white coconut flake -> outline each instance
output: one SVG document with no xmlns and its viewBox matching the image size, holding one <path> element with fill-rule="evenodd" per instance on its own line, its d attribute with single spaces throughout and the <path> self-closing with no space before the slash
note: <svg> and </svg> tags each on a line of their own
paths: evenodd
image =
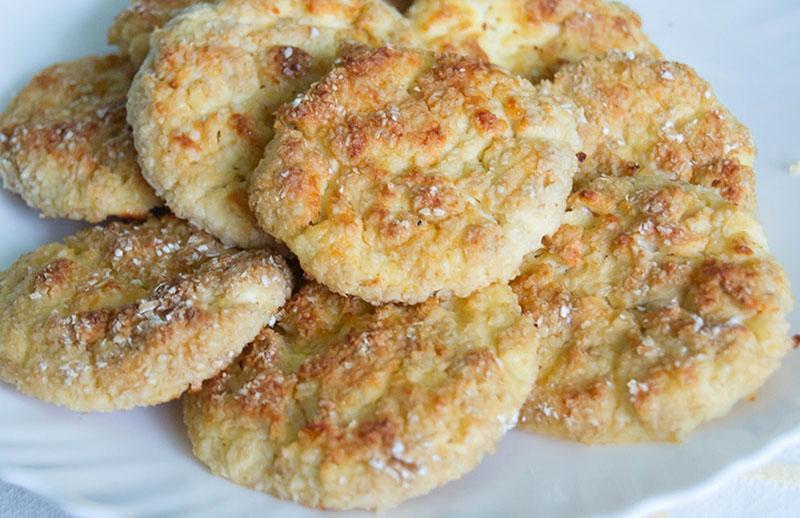
<svg viewBox="0 0 800 518">
<path fill-rule="evenodd" d="M 553 418 L 558 419 L 558 414 L 556 410 L 550 405 L 546 403 L 543 403 L 538 406 L 539 411 L 544 415 L 549 418 Z"/>
<path fill-rule="evenodd" d="M 628 390 L 631 396 L 635 398 L 639 393 L 645 393 L 649 391 L 649 387 L 646 383 L 642 383 L 632 378 L 627 384 Z"/>
<path fill-rule="evenodd" d="M 695 332 L 699 332 L 705 325 L 703 318 L 696 314 L 693 313 L 690 315 L 694 322 L 694 330 Z"/>
<path fill-rule="evenodd" d="M 405 449 L 403 443 L 399 441 L 395 441 L 393 445 L 391 450 L 392 456 L 398 459 L 402 459 Z"/>
</svg>

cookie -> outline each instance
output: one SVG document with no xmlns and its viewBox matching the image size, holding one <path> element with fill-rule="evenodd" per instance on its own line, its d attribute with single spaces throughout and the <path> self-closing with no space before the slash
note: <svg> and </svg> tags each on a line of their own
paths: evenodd
<svg viewBox="0 0 800 518">
<path fill-rule="evenodd" d="M 126 95 L 135 71 L 128 59 L 115 54 L 102 57 L 89 57 L 52 66 L 37 74 L 18 94 L 0 117 L 0 173 L 5 188 L 22 196 L 26 203 L 48 217 L 60 217 L 97 222 L 112 216 L 127 218 L 144 218 L 160 201 L 140 173 L 130 131 L 126 122 L 125 105 Z"/>
<path fill-rule="evenodd" d="M 310 276 L 338 293 L 356 295 L 372 303 L 396 301 L 415 304 L 442 290 L 463 296 L 497 281 L 515 276 L 525 254 L 541 246 L 541 237 L 558 228 L 577 163 L 578 141 L 574 114 L 558 98 L 541 94 L 532 84 L 495 66 L 471 58 L 406 49 L 374 49 L 353 48 L 327 76 L 277 114 L 276 135 L 251 179 L 250 204 L 264 230 L 284 241 Z"/>
<path fill-rule="evenodd" d="M 627 53 L 613 52 L 603 56 L 588 58 L 580 63 L 566 66 L 556 75 L 551 89 L 545 82 L 543 88 L 571 99 L 580 114 L 579 132 L 583 142 L 578 180 L 598 175 L 630 175 L 641 169 L 657 171 L 666 177 L 716 189 L 727 200 L 754 212 L 756 207 L 753 165 L 755 158 L 755 147 L 750 132 L 719 102 L 710 85 L 688 66 L 643 56 L 632 57 Z"/>
<path fill-rule="evenodd" d="M 550 77 L 565 63 L 577 62 L 588 56 L 601 54 L 614 49 L 658 57 L 660 53 L 643 32 L 639 16 L 621 3 L 597 0 L 416 0 L 407 14 L 427 47 L 438 51 L 464 54 L 496 63 L 532 80 Z"/>
<path fill-rule="evenodd" d="M 202 2 L 202 0 L 132 0 L 130 6 L 118 14 L 108 32 L 108 42 L 119 47 L 120 51 L 128 55 L 137 66 L 143 62 L 149 50 L 149 38 L 151 33 L 165 24 L 182 10 L 189 6 Z M 411 0 L 388 0 L 388 2 L 399 10 L 404 11 L 410 6 Z"/>
<path fill-rule="evenodd" d="M 303 287 L 286 306 L 274 329 L 266 328 L 237 361 L 217 377 L 204 383 L 201 391 L 185 396 L 184 413 L 195 455 L 215 473 L 248 487 L 313 507 L 329 509 L 385 509 L 468 473 L 516 421 L 516 414 L 532 383 L 537 355 L 525 339 L 532 327 L 530 319 L 522 316 L 514 294 L 507 285 L 494 285 L 465 299 L 435 298 L 417 306 L 388 305 L 376 308 L 354 298 L 338 296 L 314 282 Z"/>
<path fill-rule="evenodd" d="M 126 54 L 135 65 L 140 65 L 144 60 L 149 50 L 149 38 L 153 31 L 163 26 L 178 13 L 187 7 L 201 2 L 203 0 L 131 0 L 131 4 L 117 15 L 108 31 L 108 43 L 117 46 L 122 53 Z"/>
<path fill-rule="evenodd" d="M 226 248 L 211 236 L 169 216 L 134 225 L 115 222 L 106 227 L 96 227 L 65 238 L 64 242 L 46 245 L 20 259 L 0 276 L 0 335 L 4 340 L 0 353 L 0 379 L 13 384 L 23 393 L 79 411 L 110 411 L 160 403 L 177 398 L 185 389 L 219 373 L 258 333 L 290 295 L 291 277 L 284 261 L 265 250 L 244 252 Z"/>
<path fill-rule="evenodd" d="M 578 127 L 583 141 L 580 166 L 564 225 L 545 241 L 545 249 L 528 257 L 521 276 L 512 283 L 525 311 L 536 319 L 539 332 L 532 341 L 542 347 L 542 372 L 522 413 L 521 428 L 587 443 L 628 442 L 646 440 L 678 440 L 702 423 L 726 414 L 736 402 L 751 395 L 773 372 L 790 347 L 786 317 L 792 302 L 786 275 L 769 254 L 762 229 L 754 215 L 753 163 L 755 152 L 750 133 L 719 102 L 708 84 L 687 66 L 646 57 L 614 52 L 561 68 L 551 85 L 544 81 L 542 89 L 571 98 L 582 119 Z"/>
<path fill-rule="evenodd" d="M 259 246 L 271 241 L 256 223 L 247 203 L 247 182 L 272 135 L 273 111 L 327 72 L 343 42 L 354 41 L 376 46 L 385 41 L 408 44 L 414 40 L 408 23 L 395 9 L 379 0 L 361 0 L 309 2 L 298 0 L 226 0 L 212 4 L 200 4 L 184 11 L 153 35 L 151 52 L 134 80 L 129 96 L 128 111 L 144 174 L 175 214 L 190 221 L 226 242 L 245 247 Z"/>
</svg>

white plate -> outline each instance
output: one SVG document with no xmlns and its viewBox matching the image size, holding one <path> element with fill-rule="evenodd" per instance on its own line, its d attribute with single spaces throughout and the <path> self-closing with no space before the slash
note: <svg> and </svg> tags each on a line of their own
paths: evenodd
<svg viewBox="0 0 800 518">
<path fill-rule="evenodd" d="M 396 517 L 518 515 L 570 516 L 616 513 L 642 513 L 701 493 L 773 453 L 794 438 L 800 438 L 800 378 L 794 374 L 800 366 L 800 355 L 794 353 L 753 402 L 741 403 L 730 416 L 702 428 L 685 443 L 590 448 L 514 432 L 503 441 L 497 455 L 487 458 L 475 472 L 425 497 L 409 502 L 390 514 Z M 78 415 L 23 397 L 4 385 L 0 386 L 0 478 L 42 494 L 70 514 L 85 516 L 156 515 L 227 516 L 311 516 L 316 513 L 240 488 L 211 476 L 192 458 L 176 404 L 115 415 Z M 795 0 L 671 0 L 630 0 L 645 21 L 648 32 L 670 58 L 690 63 L 712 82 L 721 98 L 753 131 L 760 148 L 758 187 L 761 212 L 773 250 L 792 276 L 795 286 L 800 286 L 800 241 L 796 240 L 800 178 L 789 175 L 788 166 L 800 159 L 800 37 L 800 4 Z M 53 62 L 103 50 L 105 27 L 127 0 L 39 0 L 35 2 L 0 1 L 0 102 L 4 105 L 35 71 Z M 0 193 L 0 268 L 8 265 L 20 254 L 76 228 L 77 224 L 38 219 L 17 197 Z M 800 328 L 797 311 L 791 316 L 795 329 Z"/>
</svg>

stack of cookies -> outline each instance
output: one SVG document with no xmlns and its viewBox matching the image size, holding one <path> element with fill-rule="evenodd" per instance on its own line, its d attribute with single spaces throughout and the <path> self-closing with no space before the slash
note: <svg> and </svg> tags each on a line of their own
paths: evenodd
<svg viewBox="0 0 800 518">
<path fill-rule="evenodd" d="M 762 384 L 791 348 L 786 317 L 792 303 L 786 275 L 770 255 L 755 213 L 754 146 L 749 132 L 719 103 L 709 85 L 687 66 L 667 61 L 642 32 L 639 17 L 619 3 L 596 0 L 416 0 L 405 13 L 382 0 L 135 0 L 108 31 L 120 53 L 55 65 L 36 76 L 0 117 L 0 169 L 5 185 L 44 215 L 105 223 L 25 255 L 0 276 L 0 377 L 26 394 L 79 411 L 113 411 L 183 399 L 185 422 L 197 457 L 219 475 L 273 496 L 324 509 L 385 509 L 466 474 L 513 428 L 588 443 L 678 440 L 705 421 L 719 417 Z"/>
</svg>

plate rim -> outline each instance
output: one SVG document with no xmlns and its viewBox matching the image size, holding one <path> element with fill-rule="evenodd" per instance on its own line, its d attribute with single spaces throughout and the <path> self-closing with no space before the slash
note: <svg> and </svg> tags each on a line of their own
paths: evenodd
<svg viewBox="0 0 800 518">
<path fill-rule="evenodd" d="M 764 444 L 705 477 L 702 481 L 688 482 L 677 488 L 662 490 L 637 502 L 621 503 L 606 511 L 598 513 L 589 512 L 585 515 L 597 518 L 632 518 L 644 516 L 709 496 L 738 476 L 768 462 L 790 446 L 800 445 L 800 419 L 794 425 Z M 104 518 L 130 516 L 121 506 L 115 506 L 99 503 L 83 496 L 66 492 L 55 485 L 37 478 L 23 468 L 11 467 L 0 464 L 0 481 L 19 487 L 45 500 L 51 505 L 67 515 L 82 518 Z M 263 494 L 265 498 L 276 499 L 270 495 Z"/>
</svg>

